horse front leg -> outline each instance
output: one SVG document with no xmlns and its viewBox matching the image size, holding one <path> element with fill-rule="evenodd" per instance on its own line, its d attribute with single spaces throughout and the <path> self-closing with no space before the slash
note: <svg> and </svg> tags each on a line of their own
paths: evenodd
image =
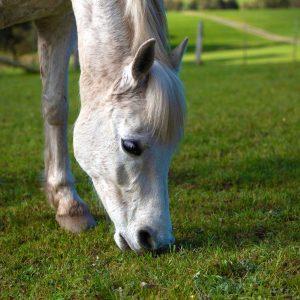
<svg viewBox="0 0 300 300">
<path fill-rule="evenodd" d="M 67 80 L 68 66 L 75 26 L 74 25 L 74 19 L 73 14 L 69 13 L 36 21 L 38 33 L 38 43 L 43 89 L 42 103 L 45 132 L 45 168 L 46 192 L 50 203 L 56 210 L 56 219 L 60 226 L 72 232 L 77 233 L 95 225 L 95 222 L 88 209 L 87 205 L 81 200 L 76 191 L 74 185 L 74 180 L 70 168 L 67 140 L 67 122 L 68 114 L 67 91 Z"/>
</svg>

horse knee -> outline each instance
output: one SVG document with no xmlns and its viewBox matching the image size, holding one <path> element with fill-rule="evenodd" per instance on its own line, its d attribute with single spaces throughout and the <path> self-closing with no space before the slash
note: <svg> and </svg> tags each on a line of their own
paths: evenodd
<svg viewBox="0 0 300 300">
<path fill-rule="evenodd" d="M 52 94 L 48 93 L 50 94 L 44 94 L 43 99 L 43 115 L 46 122 L 51 125 L 56 125 L 56 126 L 65 124 L 67 120 L 67 116 L 68 106 L 67 100 L 65 96 L 61 94 Z"/>
</svg>

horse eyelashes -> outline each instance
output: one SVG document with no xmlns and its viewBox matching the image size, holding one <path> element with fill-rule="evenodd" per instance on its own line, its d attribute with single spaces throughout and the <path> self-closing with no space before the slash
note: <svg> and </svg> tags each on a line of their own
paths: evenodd
<svg viewBox="0 0 300 300">
<path fill-rule="evenodd" d="M 140 145 L 138 141 L 132 140 L 123 140 L 122 138 L 122 147 L 124 151 L 128 153 L 136 156 L 140 156 L 142 154 L 142 150 Z"/>
</svg>

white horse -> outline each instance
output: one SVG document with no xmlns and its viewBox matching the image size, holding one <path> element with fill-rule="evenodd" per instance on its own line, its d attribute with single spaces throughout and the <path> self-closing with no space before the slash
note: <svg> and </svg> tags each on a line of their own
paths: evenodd
<svg viewBox="0 0 300 300">
<path fill-rule="evenodd" d="M 115 227 L 114 239 L 121 250 L 130 248 L 138 253 L 148 250 L 155 250 L 168 246 L 174 242 L 169 210 L 169 202 L 167 181 L 170 161 L 183 132 L 185 109 L 185 102 L 182 85 L 177 73 L 187 44 L 187 39 L 174 50 L 170 52 L 167 37 L 165 13 L 162 0 L 57 0 L 0 0 L 0 28 L 26 21 L 35 20 L 38 33 L 38 44 L 43 92 L 42 102 L 45 127 L 45 168 L 46 190 L 50 203 L 56 210 L 56 219 L 60 226 L 72 232 L 80 232 L 96 224 L 86 205 L 77 194 L 70 168 L 67 143 L 67 71 L 75 27 L 74 12 L 77 24 L 81 74 L 80 81 L 81 111 L 74 128 L 74 150 L 76 159 L 82 168 L 90 177 L 101 200 Z"/>
</svg>

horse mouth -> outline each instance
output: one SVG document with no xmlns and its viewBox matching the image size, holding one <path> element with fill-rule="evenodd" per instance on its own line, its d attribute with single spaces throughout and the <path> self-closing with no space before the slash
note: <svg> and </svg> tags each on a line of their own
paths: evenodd
<svg viewBox="0 0 300 300">
<path fill-rule="evenodd" d="M 144 247 L 144 248 L 137 249 L 130 244 L 121 233 L 118 233 L 118 240 L 117 244 L 119 248 L 123 251 L 133 250 L 136 254 L 141 255 L 146 252 L 153 253 L 151 254 L 155 256 L 170 252 L 171 250 L 171 245 L 174 243 L 171 243 L 162 247 L 156 248 L 158 249 L 148 248 Z"/>
<path fill-rule="evenodd" d="M 123 235 L 119 233 L 119 246 L 123 251 L 131 249 L 131 248 L 126 240 L 123 236 Z"/>
<path fill-rule="evenodd" d="M 138 249 L 132 246 L 129 241 L 127 241 L 125 237 L 120 233 L 118 233 L 118 242 L 117 244 L 119 248 L 123 251 L 133 250 L 136 254 L 140 255 L 145 251 L 142 249 Z"/>
</svg>

